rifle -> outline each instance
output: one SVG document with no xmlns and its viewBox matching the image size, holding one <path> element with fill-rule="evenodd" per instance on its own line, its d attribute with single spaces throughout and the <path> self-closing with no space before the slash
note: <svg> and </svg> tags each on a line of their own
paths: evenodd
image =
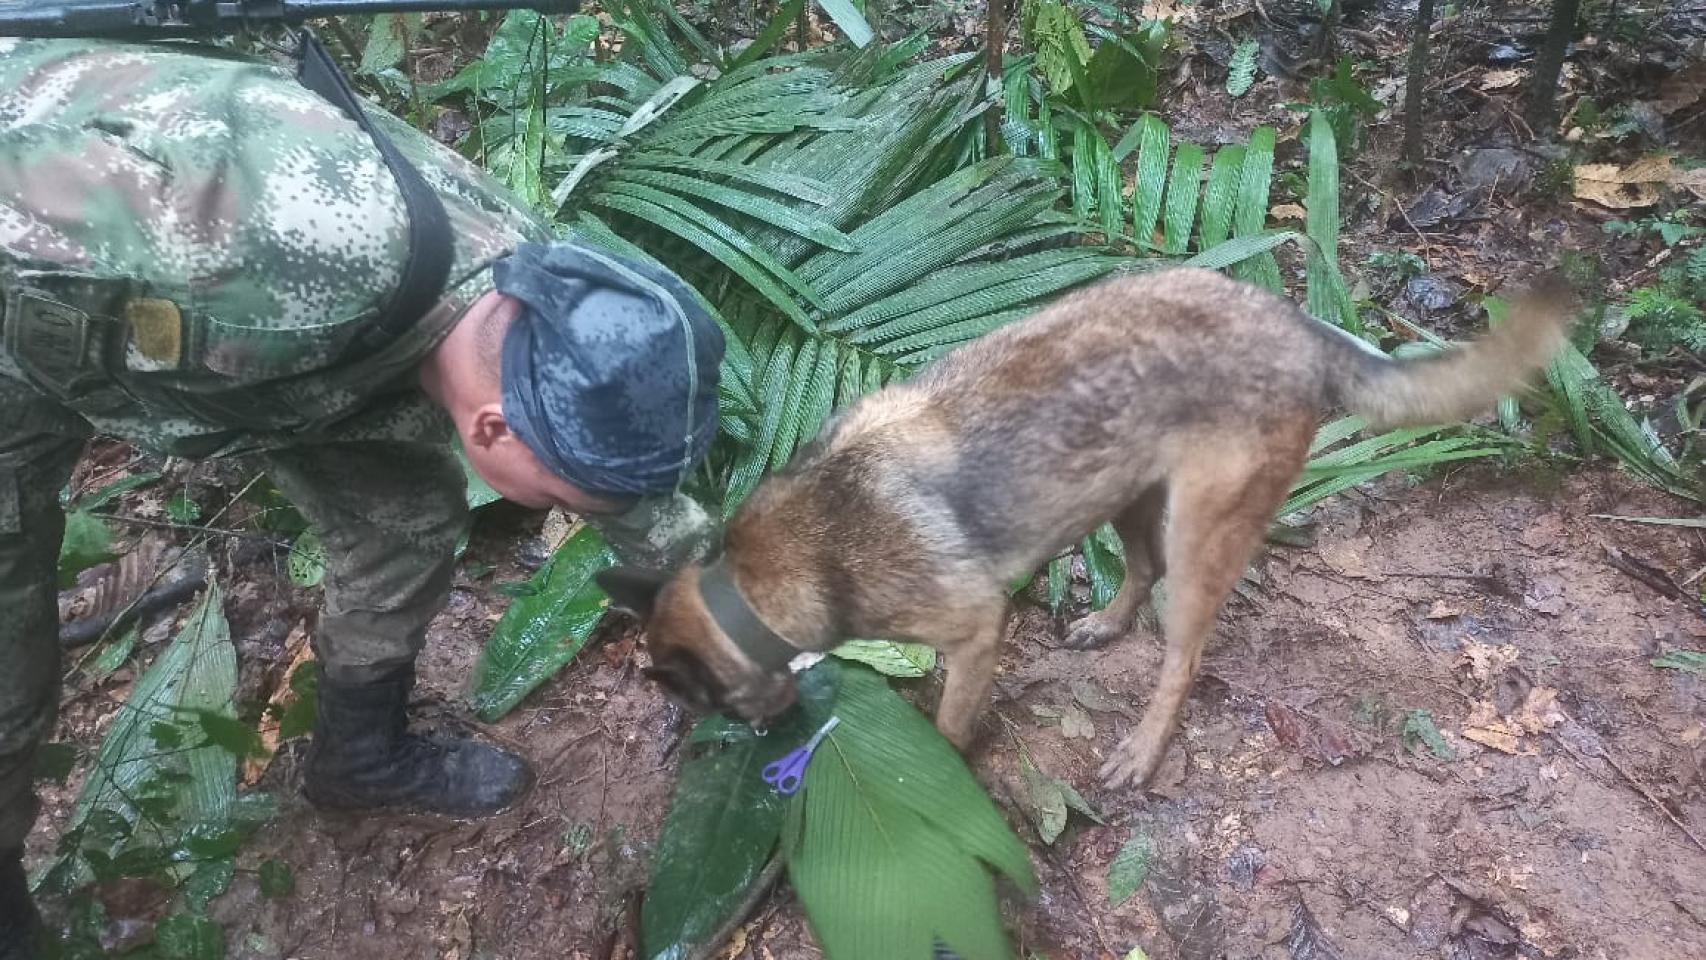
<svg viewBox="0 0 1706 960">
<path fill-rule="evenodd" d="M 33 0 L 0 0 L 0 37 L 59 37 L 140 39 L 236 32 L 244 27 L 271 24 L 297 26 L 310 19 L 346 15 L 438 11 L 480 11 L 528 8 L 543 14 L 576 13 L 580 0 L 75 0 L 44 3 Z"/>
</svg>

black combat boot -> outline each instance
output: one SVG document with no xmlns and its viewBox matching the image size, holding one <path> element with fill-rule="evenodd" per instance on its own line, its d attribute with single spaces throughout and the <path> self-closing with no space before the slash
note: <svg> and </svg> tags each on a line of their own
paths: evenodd
<svg viewBox="0 0 1706 960">
<path fill-rule="evenodd" d="M 406 703 L 415 678 L 411 664 L 370 682 L 336 682 L 322 670 L 319 680 L 317 721 L 307 763 L 304 791 L 310 802 L 325 809 L 356 810 L 383 808 L 469 818 L 492 815 L 509 807 L 532 786 L 534 776 L 526 761 L 508 752 L 473 740 L 428 737 L 407 733 Z"/>
<path fill-rule="evenodd" d="M 29 897 L 21 849 L 0 851 L 0 960 L 39 960 L 40 955 L 41 920 Z"/>
</svg>

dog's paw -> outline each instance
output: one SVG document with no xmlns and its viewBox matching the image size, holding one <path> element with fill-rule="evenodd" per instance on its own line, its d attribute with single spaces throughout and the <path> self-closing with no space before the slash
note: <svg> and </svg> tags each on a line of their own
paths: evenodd
<svg viewBox="0 0 1706 960">
<path fill-rule="evenodd" d="M 1103 611 L 1088 615 L 1072 624 L 1068 629 L 1063 646 L 1079 650 L 1092 650 L 1101 648 L 1129 633 L 1129 626 L 1115 623 Z"/>
<path fill-rule="evenodd" d="M 1100 770 L 1104 786 L 1110 789 L 1117 789 L 1127 786 L 1141 787 L 1153 774 L 1160 764 L 1165 748 L 1165 742 L 1158 743 L 1140 734 L 1135 734 L 1122 741 Z"/>
</svg>

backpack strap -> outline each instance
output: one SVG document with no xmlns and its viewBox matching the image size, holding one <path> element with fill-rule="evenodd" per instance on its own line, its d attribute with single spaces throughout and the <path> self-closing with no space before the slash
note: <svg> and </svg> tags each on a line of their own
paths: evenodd
<svg viewBox="0 0 1706 960">
<path fill-rule="evenodd" d="M 369 135 L 397 183 L 406 211 L 408 254 L 398 287 L 378 318 L 357 342 L 373 348 L 398 338 L 429 313 L 443 297 L 454 257 L 448 216 L 440 199 L 406 158 L 368 116 L 329 52 L 310 29 L 300 30 L 298 79 L 304 86 L 341 109 Z"/>
</svg>

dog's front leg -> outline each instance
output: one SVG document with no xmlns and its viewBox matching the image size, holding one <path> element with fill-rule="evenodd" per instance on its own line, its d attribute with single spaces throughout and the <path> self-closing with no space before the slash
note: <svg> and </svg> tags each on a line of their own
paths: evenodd
<svg viewBox="0 0 1706 960">
<path fill-rule="evenodd" d="M 930 644 L 946 654 L 948 660 L 943 694 L 937 710 L 936 725 L 939 731 L 963 753 L 969 748 L 975 735 L 977 719 L 988 697 L 992 686 L 1006 620 L 1005 604 L 999 604 L 992 614 L 970 618 L 969 629 L 953 641 Z"/>
</svg>

